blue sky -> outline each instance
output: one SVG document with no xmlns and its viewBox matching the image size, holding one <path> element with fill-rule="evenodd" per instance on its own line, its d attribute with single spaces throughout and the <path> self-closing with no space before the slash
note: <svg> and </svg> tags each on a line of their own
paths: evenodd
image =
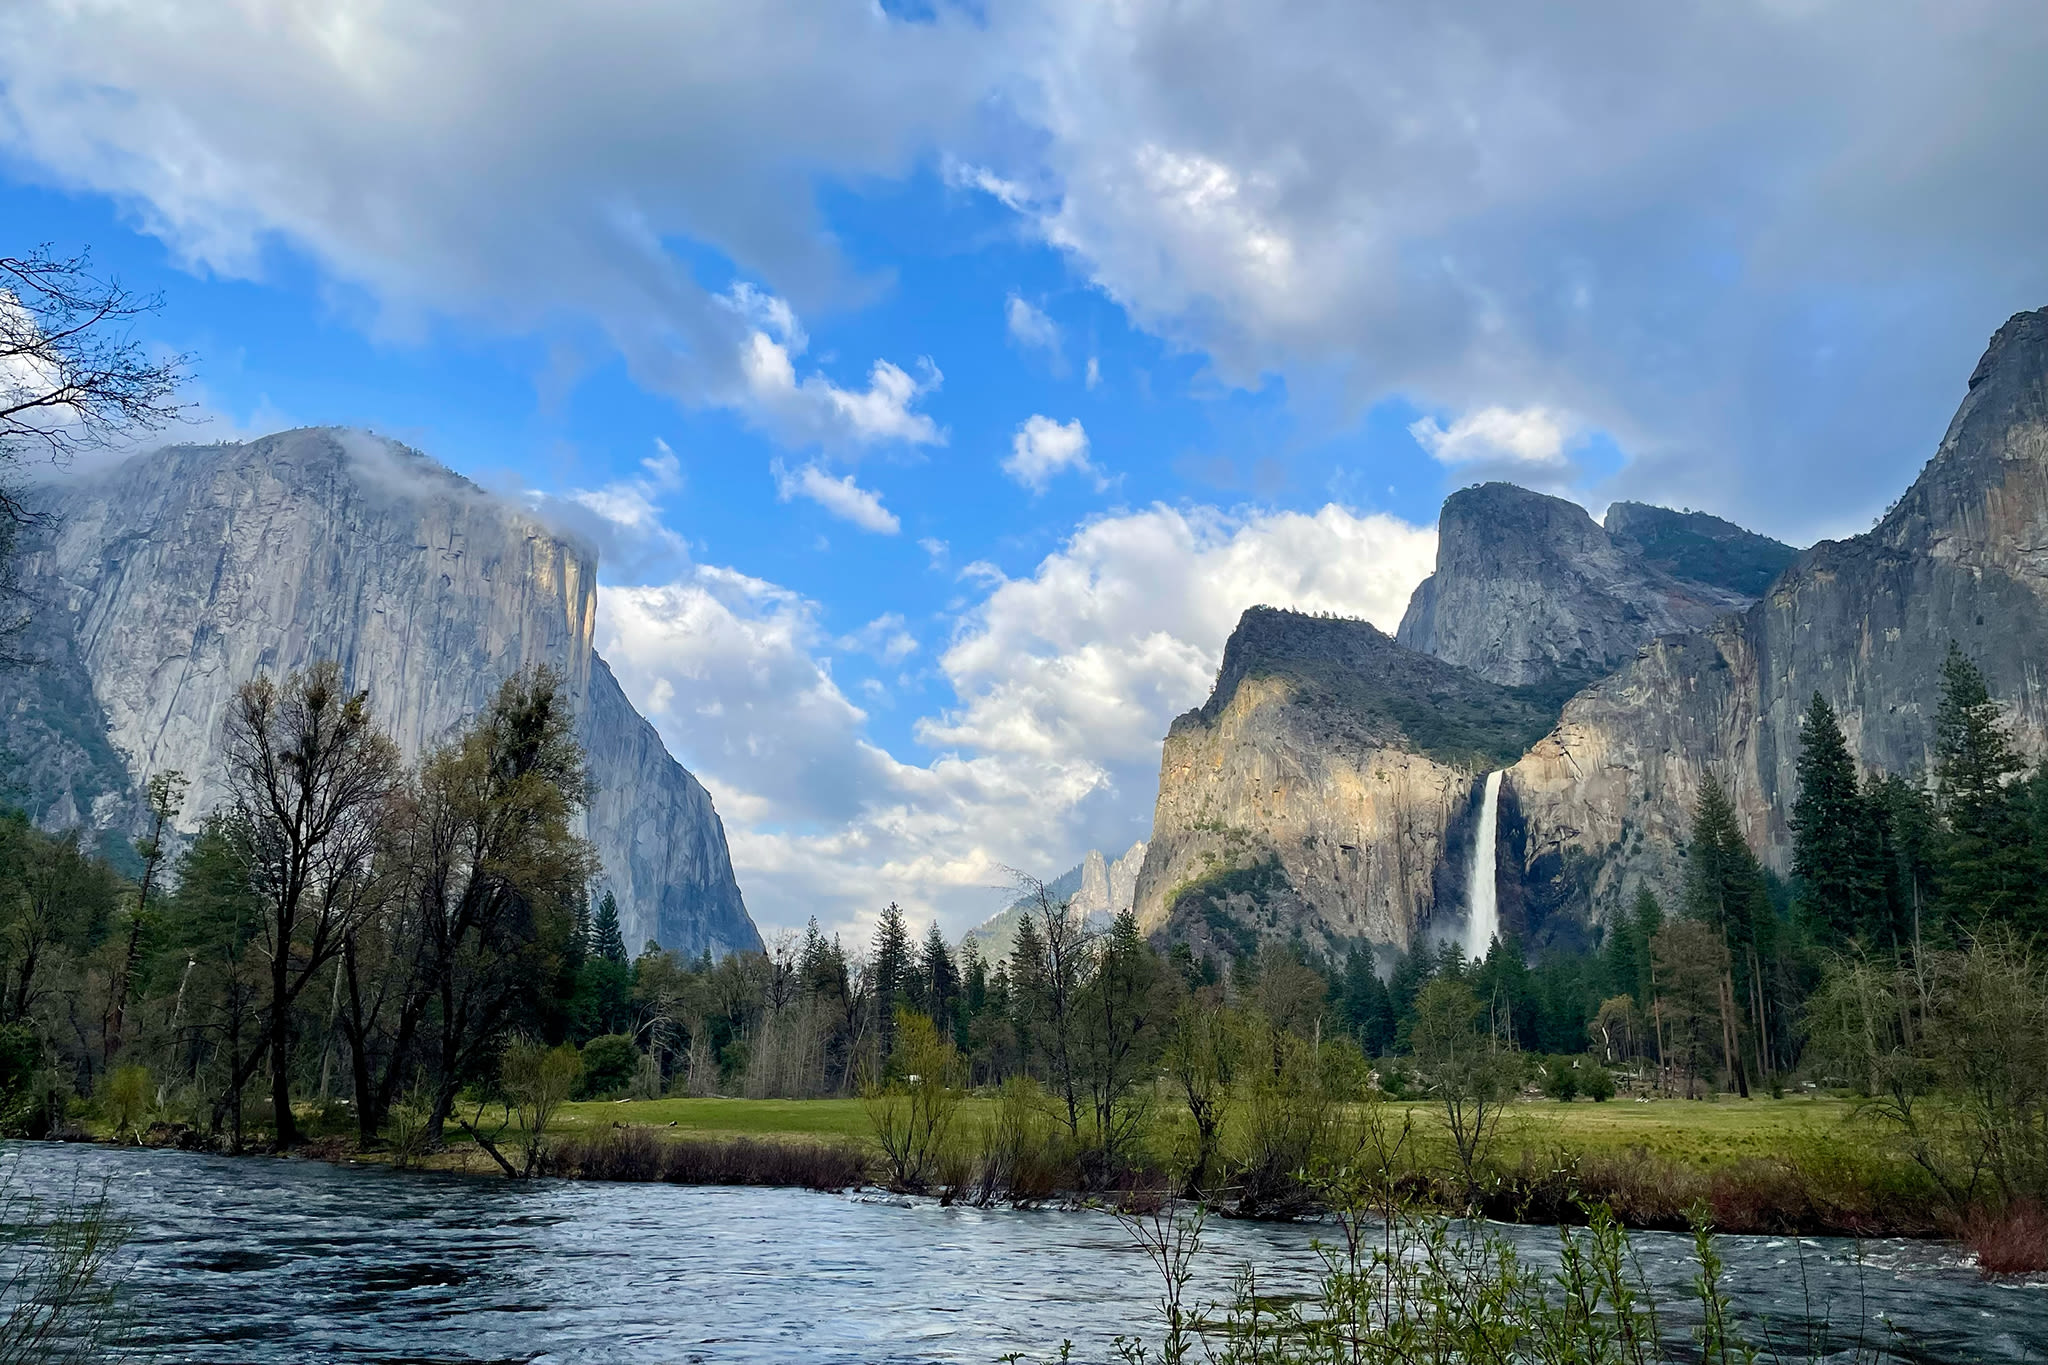
<svg viewBox="0 0 2048 1365">
<path fill-rule="evenodd" d="M 447 0 L 210 6 L 194 0 L 26 0 L 0 20 L 0 216 L 9 244 L 90 245 L 102 266 L 166 299 L 149 338 L 197 358 L 193 398 L 222 438 L 302 424 L 358 424 L 398 438 L 598 539 L 605 555 L 600 649 L 725 813 L 749 903 L 767 928 L 818 917 L 850 931 L 892 897 L 958 932 L 998 902 L 1006 865 L 1053 875 L 1093 845 L 1115 852 L 1147 831 L 1165 722 L 1202 698 L 1231 620 L 1255 600 L 1367 615 L 1389 629 L 1432 555 L 1435 507 L 1452 486 L 1502 476 L 1603 506 L 1618 495 L 1706 508 L 1798 542 L 1864 527 L 1931 453 L 1984 338 L 2009 312 L 2045 303 L 2044 12 L 1997 2 L 1888 14 L 1849 4 L 1471 6 L 1457 15 L 1379 4 L 1227 5 L 940 5 L 912 14 L 810 0 L 554 8 Z"/>
</svg>

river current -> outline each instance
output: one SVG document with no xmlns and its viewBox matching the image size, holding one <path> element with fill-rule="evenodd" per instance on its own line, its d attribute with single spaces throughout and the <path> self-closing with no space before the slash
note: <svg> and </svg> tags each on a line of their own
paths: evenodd
<svg viewBox="0 0 2048 1365">
<path fill-rule="evenodd" d="M 54 1198 L 104 1188 L 114 1213 L 132 1229 L 123 1256 L 120 1312 L 126 1358 L 150 1362 L 804 1362 L 991 1362 L 1012 1351 L 1049 1359 L 1071 1338 L 1077 1361 L 1110 1361 L 1115 1334 L 1152 1331 L 1158 1277 L 1113 1218 L 1088 1211 L 973 1210 L 871 1195 L 621 1184 L 505 1181 L 276 1160 L 39 1144 L 6 1144 L 9 1179 Z M 2048 1282 L 1984 1283 L 1956 1249 L 1926 1242 L 1726 1237 L 1721 1243 L 1739 1305 L 1785 1339 L 1807 1339 L 1802 1325 L 1824 1314 L 1837 1345 L 1884 1339 L 1904 1358 L 1934 1362 L 2048 1360 Z M 1262 1293 L 1305 1284 L 1314 1269 L 1313 1228 L 1210 1222 L 1195 1299 L 1221 1298 L 1239 1265 L 1257 1266 Z M 1653 1284 L 1678 1299 L 1694 1272 L 1685 1238 L 1640 1233 L 1635 1244 Z M 1525 1257 L 1554 1263 L 1555 1230 L 1507 1228 Z"/>
</svg>

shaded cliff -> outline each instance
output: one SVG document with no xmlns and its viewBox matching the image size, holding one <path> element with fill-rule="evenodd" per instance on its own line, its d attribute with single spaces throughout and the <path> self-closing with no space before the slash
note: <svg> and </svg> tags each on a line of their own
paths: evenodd
<svg viewBox="0 0 2048 1365">
<path fill-rule="evenodd" d="M 1786 814 L 1796 791 L 1799 720 L 1813 692 L 1822 693 L 1840 714 L 1852 750 L 1866 768 L 1918 778 L 1931 764 L 1942 660 L 1952 640 L 1979 662 L 2024 754 L 2048 754 L 2048 359 L 2048 311 L 2018 314 L 1994 334 L 1944 439 L 1915 483 L 1870 533 L 1810 548 L 1749 611 L 1702 633 L 1655 643 L 1640 659 L 1569 703 L 1557 728 L 1509 773 L 1528 823 L 1530 860 L 1578 849 L 1580 893 L 1602 915 L 1641 879 L 1669 888 L 1677 879 L 1673 845 L 1709 768 L 1727 785 L 1752 843 L 1781 871 L 1790 863 Z"/>
<path fill-rule="evenodd" d="M 187 829 L 226 795 L 218 751 L 233 689 L 259 672 L 275 673 L 334 657 L 409 757 L 449 736 L 516 669 L 544 663 L 561 673 L 576 706 L 596 792 L 585 821 L 633 949 L 649 938 L 689 952 L 758 947 L 707 792 L 671 758 L 591 649 L 596 583 L 591 553 L 416 452 L 359 432 L 302 429 L 248 443 L 167 448 L 49 493 L 55 526 L 21 563 L 50 668 L 0 677 L 0 735 L 19 767 L 23 803 L 45 824 L 132 828 L 135 788 L 153 772 L 176 767 L 192 779 L 178 822 Z"/>
<path fill-rule="evenodd" d="M 1205 705 L 1176 719 L 1165 741 L 1153 833 L 1135 892 L 1141 928 L 1240 951 L 1267 937 L 1301 936 L 1314 946 L 1337 947 L 1360 940 L 1407 945 L 1435 918 L 1447 830 L 1471 804 L 1475 775 L 1507 764 L 1548 727 L 1554 714 L 1526 689 L 1503 687 L 1466 670 L 1402 647 L 1367 623 L 1257 607 L 1245 612 L 1228 643 L 1216 685 Z"/>
<path fill-rule="evenodd" d="M 1402 645 L 1468 667 L 1498 683 L 1544 687 L 1559 699 L 1632 659 L 1638 649 L 1659 635 L 1705 628 L 1722 615 L 1745 607 L 1796 552 L 1715 518 L 1623 503 L 1609 511 L 1614 528 L 1602 528 L 1577 504 L 1503 483 L 1490 483 L 1454 492 L 1441 509 L 1436 571 L 1417 588 L 1397 633 Z"/>
</svg>

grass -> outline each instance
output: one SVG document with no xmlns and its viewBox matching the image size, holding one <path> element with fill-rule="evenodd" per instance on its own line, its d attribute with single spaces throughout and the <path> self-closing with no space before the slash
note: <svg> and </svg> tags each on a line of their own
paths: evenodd
<svg viewBox="0 0 2048 1365">
<path fill-rule="evenodd" d="M 591 1101 L 567 1104 L 559 1111 L 552 1129 L 569 1134 L 619 1125 L 673 1128 L 680 1134 L 726 1137 L 770 1137 L 795 1141 L 847 1140 L 870 1142 L 873 1130 L 858 1099 L 772 1100 L 679 1097 L 656 1100 Z M 991 1102 L 970 1100 L 968 1105 L 978 1107 Z"/>
<path fill-rule="evenodd" d="M 1478 1198 L 1491 1216 L 1529 1221 L 1574 1221 L 1588 1200 L 1604 1202 L 1633 1227 L 1683 1227 L 1689 1208 L 1703 1203 L 1724 1230 L 1919 1235 L 1951 1231 L 1926 1180 L 1848 1100 L 1818 1095 L 1781 1098 L 1576 1102 L 1526 1099 L 1509 1106 Z M 883 1169 L 869 1116 L 858 1099 L 770 1100 L 679 1098 L 583 1102 L 565 1105 L 550 1128 L 557 1172 L 589 1177 L 830 1186 L 852 1168 Z M 1416 1099 L 1386 1104 L 1395 1117 L 1405 1109 L 1415 1122 L 1401 1177 L 1417 1198 L 1460 1202 L 1465 1196 L 1436 1105 Z M 1133 1156 L 1140 1170 L 1172 1171 L 1192 1146 L 1188 1116 L 1162 1085 Z M 995 1096 L 966 1097 L 955 1116 L 952 1149 L 971 1166 L 999 1112 Z M 386 1161 L 389 1151 L 356 1152 L 352 1133 L 307 1115 L 308 1156 Z M 424 1159 L 428 1169 L 488 1174 L 497 1168 L 481 1149 L 450 1127 L 448 1146 Z M 1224 1150 L 1244 1151 L 1246 1111 L 1240 1104 L 1225 1123 Z M 92 1125 L 102 1141 L 111 1135 L 110 1122 Z"/>
</svg>

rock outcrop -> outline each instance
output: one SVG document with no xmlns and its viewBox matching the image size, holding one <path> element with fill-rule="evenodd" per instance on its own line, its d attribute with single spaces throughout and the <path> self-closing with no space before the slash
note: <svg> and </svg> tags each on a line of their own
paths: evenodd
<svg viewBox="0 0 2048 1365">
<path fill-rule="evenodd" d="M 1092 932 L 1106 931 L 1115 916 L 1132 907 L 1139 875 L 1147 849 L 1145 841 L 1139 841 L 1112 863 L 1100 850 L 1090 849 L 1080 864 L 1046 884 L 1047 893 L 1055 900 L 1064 899 L 1081 916 L 1084 926 Z M 989 960 L 1006 960 L 1015 946 L 1017 931 L 1024 914 L 1038 908 L 1034 896 L 1023 896 L 964 934 L 962 948 L 970 941 Z"/>
<path fill-rule="evenodd" d="M 691 953 L 759 946 L 734 878 L 721 824 L 705 789 L 672 759 L 592 649 L 596 579 L 592 553 L 414 451 L 359 432 L 302 429 L 243 444 L 171 447 L 51 492 L 54 530 L 22 559 L 23 584 L 36 605 L 36 633 L 52 666 L 0 677 L 0 711 L 33 814 L 46 824 L 132 825 L 135 791 L 153 772 L 179 768 L 192 780 L 177 821 L 188 830 L 225 796 L 219 740 L 233 689 L 251 677 L 335 658 L 409 757 L 444 739 L 481 708 L 507 674 L 542 663 L 561 674 L 576 706 L 595 791 L 585 822 L 633 948 L 648 938 Z"/>
<path fill-rule="evenodd" d="M 1501 482 L 1460 490 L 1445 501 L 1440 518 L 1437 569 L 1414 593 L 1396 637 L 1405 646 L 1472 669 L 1497 683 L 1538 688 L 1561 698 L 1622 665 L 1656 636 L 1699 629 L 1755 600 L 1758 570 L 1787 563 L 1795 551 L 1718 519 L 1623 503 L 1609 512 L 1614 528 L 1602 528 L 1577 504 Z"/>
<path fill-rule="evenodd" d="M 1205 705 L 1176 719 L 1165 741 L 1153 833 L 1138 882 L 1135 902 L 1141 929 L 1243 952 L 1262 938 L 1300 937 L 1329 949 L 1364 940 L 1407 946 L 1432 925 L 1440 900 L 1459 898 L 1458 857 L 1446 855 L 1454 824 L 1473 806 L 1475 775 L 1508 764 L 1549 726 L 1552 714 L 1520 692 L 1399 645 L 1367 623 L 1257 607 L 1245 613 L 1227 645 L 1217 684 Z"/>
<path fill-rule="evenodd" d="M 2022 751 L 2033 757 L 2048 753 L 2048 310 L 2017 315 L 1996 332 L 1936 453 L 1912 487 L 1868 534 L 1812 547 L 1745 613 L 1704 632 L 1654 643 L 1633 663 L 1568 703 L 1557 729 L 1511 770 L 1508 780 L 1528 825 L 1524 858 L 1535 882 L 1562 879 L 1602 915 L 1642 881 L 1669 888 L 1677 877 L 1673 850 L 1706 771 L 1713 771 L 1729 790 L 1752 843 L 1780 870 L 1787 868 L 1801 716 L 1816 691 L 1839 712 L 1852 749 L 1866 768 L 1916 778 L 1930 767 L 1942 661 L 1952 640 L 1980 664 Z"/>
</svg>

